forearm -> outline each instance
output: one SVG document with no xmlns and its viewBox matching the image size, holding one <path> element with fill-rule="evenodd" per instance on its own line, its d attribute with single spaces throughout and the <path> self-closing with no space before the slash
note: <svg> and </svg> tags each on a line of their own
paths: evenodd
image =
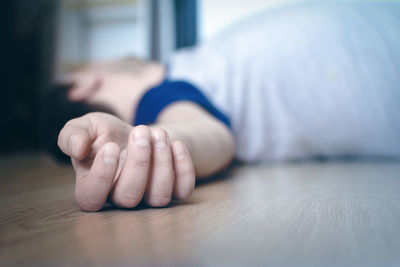
<svg viewBox="0 0 400 267">
<path fill-rule="evenodd" d="M 161 113 L 154 127 L 160 127 L 166 129 L 169 134 L 172 141 L 177 140 L 183 141 L 186 145 L 192 157 L 196 172 L 198 178 L 210 176 L 222 169 L 230 163 L 234 155 L 234 149 L 235 145 L 233 136 L 228 128 L 222 123 L 210 115 L 200 107 L 195 104 L 186 102 L 180 102 L 169 106 Z"/>
</svg>

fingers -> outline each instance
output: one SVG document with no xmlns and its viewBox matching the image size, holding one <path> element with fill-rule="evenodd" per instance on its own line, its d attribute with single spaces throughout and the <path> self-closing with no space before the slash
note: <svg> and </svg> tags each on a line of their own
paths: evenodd
<svg viewBox="0 0 400 267">
<path fill-rule="evenodd" d="M 60 132 L 58 139 L 58 145 L 62 152 L 66 154 L 79 160 L 81 160 L 86 157 L 89 151 L 92 142 L 95 137 L 92 131 L 89 119 L 84 116 L 70 121 L 66 124 Z"/>
<path fill-rule="evenodd" d="M 127 208 L 132 208 L 138 205 L 145 194 L 145 201 L 148 205 L 157 207 L 167 205 L 171 200 L 172 190 L 175 197 L 179 199 L 187 199 L 191 194 L 193 190 L 195 181 L 194 169 L 190 155 L 182 142 L 178 141 L 174 142 L 171 149 L 168 136 L 164 129 L 152 129 L 152 132 L 147 126 L 139 126 L 132 130 L 128 141 L 127 152 L 127 157 L 111 197 L 116 206 Z M 174 177 L 174 168 L 175 170 L 175 180 Z"/>
<path fill-rule="evenodd" d="M 146 126 L 137 126 L 132 130 L 128 140 L 127 157 L 117 183 L 112 194 L 112 199 L 115 205 L 126 208 L 132 208 L 138 205 L 142 198 L 146 188 L 151 160 L 151 134 L 149 128 Z"/>
<path fill-rule="evenodd" d="M 195 172 L 191 157 L 186 147 L 183 142 L 179 141 L 175 141 L 172 145 L 173 154 L 174 170 L 175 177 L 174 182 L 174 187 L 173 194 L 175 198 L 180 199 L 186 199 L 190 197 L 194 189 L 195 181 Z"/>
<path fill-rule="evenodd" d="M 172 191 L 173 187 L 173 162 L 171 148 L 169 138 L 165 130 L 161 129 L 152 129 L 152 144 L 153 144 L 151 173 L 150 174 L 150 178 L 147 185 L 144 199 L 147 204 L 151 206 L 157 207 L 164 206 L 168 205 L 171 200 Z"/>
<path fill-rule="evenodd" d="M 171 145 L 167 132 L 162 129 L 150 129 L 146 126 L 138 126 L 131 131 L 126 148 L 126 157 L 117 181 L 110 196 L 116 206 L 127 208 L 132 208 L 138 205 L 142 199 L 150 206 L 159 207 L 169 205 L 172 195 L 179 199 L 187 199 L 192 193 L 195 182 L 195 174 L 193 164 L 189 153 L 184 144 L 178 140 Z M 95 135 L 88 118 L 83 117 L 70 121 L 60 132 L 58 143 L 62 151 L 71 156 L 74 167 L 77 174 L 76 193 L 76 198 L 79 205 L 83 210 L 94 211 L 101 209 L 109 194 L 118 170 L 118 165 L 120 150 L 116 143 L 108 143 L 103 146 L 97 152 L 93 162 L 91 157 L 87 157 Z"/>
<path fill-rule="evenodd" d="M 120 149 L 115 143 L 110 142 L 101 147 L 97 154 L 89 172 L 86 176 L 82 176 L 77 171 L 77 178 L 75 190 L 75 194 L 76 200 L 81 209 L 87 211 L 96 211 L 102 208 L 107 198 L 109 192 L 112 186 L 112 183 L 117 171 Z"/>
</svg>

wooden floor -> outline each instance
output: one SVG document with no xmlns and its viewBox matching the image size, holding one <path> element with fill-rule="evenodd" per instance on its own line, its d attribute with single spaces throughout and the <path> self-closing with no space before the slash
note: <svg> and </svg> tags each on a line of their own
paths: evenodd
<svg viewBox="0 0 400 267">
<path fill-rule="evenodd" d="M 175 203 L 168 208 L 121 210 L 110 207 L 101 212 L 87 213 L 80 211 L 74 202 L 74 176 L 70 167 L 56 165 L 48 157 L 39 154 L 6 156 L 0 159 L 0 265 L 21 264 L 50 265 L 118 265 L 219 266 L 269 265 L 280 266 L 400 266 L 400 163 L 391 162 L 311 163 L 236 167 L 224 178 L 198 186 L 192 198 L 188 202 Z"/>
</svg>

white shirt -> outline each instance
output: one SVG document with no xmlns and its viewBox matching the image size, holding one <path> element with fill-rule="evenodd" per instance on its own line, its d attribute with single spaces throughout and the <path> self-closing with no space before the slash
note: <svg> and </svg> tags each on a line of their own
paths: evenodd
<svg viewBox="0 0 400 267">
<path fill-rule="evenodd" d="M 334 157 L 339 156 L 400 156 L 400 3 L 380 2 L 325 2 L 296 4 L 266 11 L 233 27 L 213 40 L 193 48 L 181 50 L 174 55 L 169 64 L 169 79 L 187 80 L 196 86 L 223 112 L 230 118 L 237 145 L 236 155 L 239 159 L 247 161 L 272 161 L 304 158 L 318 156 Z"/>
</svg>

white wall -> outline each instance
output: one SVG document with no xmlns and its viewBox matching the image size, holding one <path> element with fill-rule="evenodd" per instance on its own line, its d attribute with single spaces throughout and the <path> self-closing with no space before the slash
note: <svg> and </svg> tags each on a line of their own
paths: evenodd
<svg viewBox="0 0 400 267">
<path fill-rule="evenodd" d="M 136 4 L 111 8 L 98 8 L 88 10 L 87 17 L 88 28 L 87 32 L 88 36 L 87 51 L 88 60 L 108 59 L 130 55 L 135 55 L 142 58 L 150 58 L 150 20 L 151 16 L 150 11 L 149 1 L 140 1 Z"/>
<path fill-rule="evenodd" d="M 54 75 L 58 78 L 78 66 L 89 61 L 117 58 L 127 56 L 136 56 L 142 58 L 150 58 L 151 54 L 151 38 L 150 34 L 151 22 L 151 1 L 147 0 L 121 0 L 117 1 L 107 0 L 89 0 L 85 1 L 79 0 L 63 0 L 61 6 L 59 22 L 55 63 L 56 70 Z"/>
</svg>

